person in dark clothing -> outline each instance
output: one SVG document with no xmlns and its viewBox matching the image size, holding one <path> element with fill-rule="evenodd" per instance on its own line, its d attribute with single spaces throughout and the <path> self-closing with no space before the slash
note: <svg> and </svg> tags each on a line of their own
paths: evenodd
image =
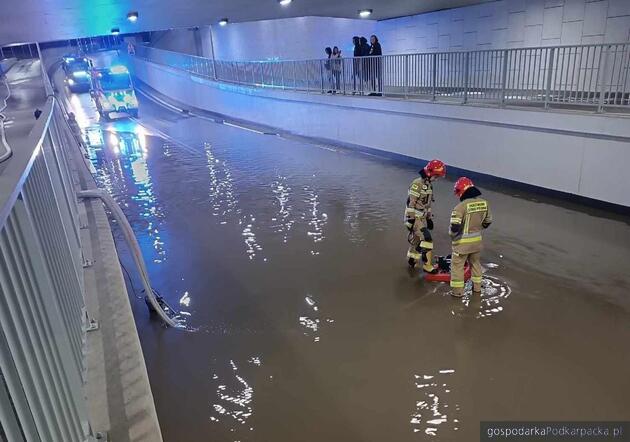
<svg viewBox="0 0 630 442">
<path fill-rule="evenodd" d="M 352 40 L 354 46 L 353 57 L 353 90 L 352 95 L 356 94 L 360 89 L 362 75 L 361 72 L 361 60 L 358 58 L 362 56 L 362 51 L 360 39 L 358 36 L 354 36 Z M 358 84 L 356 83 L 358 78 Z"/>
<path fill-rule="evenodd" d="M 365 88 L 365 84 L 369 79 L 369 60 L 364 58 L 361 62 L 361 92 L 362 94 Z M 366 38 L 361 36 L 360 39 L 361 57 L 369 57 L 370 47 Z"/>
<path fill-rule="evenodd" d="M 358 36 L 354 36 L 352 39 L 354 48 L 353 56 L 356 58 L 361 56 L 361 48 L 360 39 Z"/>
<path fill-rule="evenodd" d="M 375 96 L 382 96 L 382 49 L 379 41 L 376 35 L 372 35 L 370 39 L 371 44 L 369 54 L 370 58 L 369 75 L 371 84 L 372 92 L 370 95 Z"/>
<path fill-rule="evenodd" d="M 370 45 L 368 44 L 368 40 L 364 37 L 360 37 L 361 56 L 369 56 L 370 54 Z"/>
<path fill-rule="evenodd" d="M 380 43 L 377 36 L 376 35 L 372 35 L 370 39 L 371 46 L 370 47 L 369 55 L 372 56 L 380 56 L 382 55 L 382 51 Z"/>
</svg>

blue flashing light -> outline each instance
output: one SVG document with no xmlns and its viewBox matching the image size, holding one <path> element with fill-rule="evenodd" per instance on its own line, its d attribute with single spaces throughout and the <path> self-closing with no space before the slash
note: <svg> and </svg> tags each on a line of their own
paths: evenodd
<svg viewBox="0 0 630 442">
<path fill-rule="evenodd" d="M 64 61 L 69 62 L 71 62 L 75 60 L 75 58 L 73 57 L 64 57 Z"/>
</svg>

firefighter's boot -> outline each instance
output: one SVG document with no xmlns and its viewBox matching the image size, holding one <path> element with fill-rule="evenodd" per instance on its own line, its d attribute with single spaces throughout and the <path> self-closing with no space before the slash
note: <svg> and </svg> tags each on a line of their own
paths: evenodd
<svg viewBox="0 0 630 442">
<path fill-rule="evenodd" d="M 433 261 L 433 250 L 429 249 L 430 250 L 425 250 L 422 255 L 423 259 L 423 271 L 429 273 L 436 273 L 437 271 L 434 266 Z"/>
</svg>

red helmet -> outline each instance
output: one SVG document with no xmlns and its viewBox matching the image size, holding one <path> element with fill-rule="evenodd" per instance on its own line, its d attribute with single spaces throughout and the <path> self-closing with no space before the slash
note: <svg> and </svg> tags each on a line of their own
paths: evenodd
<svg viewBox="0 0 630 442">
<path fill-rule="evenodd" d="M 425 172 L 428 177 L 444 177 L 446 174 L 446 167 L 444 163 L 439 160 L 435 159 L 428 162 L 424 169 Z"/>
<path fill-rule="evenodd" d="M 457 197 L 461 198 L 465 191 L 474 186 L 474 183 L 469 178 L 465 177 L 460 177 L 455 183 L 454 188 L 454 192 Z"/>
</svg>

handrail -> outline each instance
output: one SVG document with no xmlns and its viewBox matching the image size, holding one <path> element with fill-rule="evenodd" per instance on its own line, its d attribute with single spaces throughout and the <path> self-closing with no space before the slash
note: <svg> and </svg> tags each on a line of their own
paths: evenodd
<svg viewBox="0 0 630 442">
<path fill-rule="evenodd" d="M 567 45 L 545 46 L 529 46 L 514 48 L 471 49 L 469 50 L 455 50 L 424 52 L 406 52 L 398 54 L 384 54 L 381 56 L 339 57 L 342 59 L 353 59 L 376 58 L 396 56 L 417 55 L 447 54 L 482 53 L 501 51 L 522 50 L 547 49 L 555 48 L 556 49 L 571 48 L 594 47 L 602 47 L 622 45 L 630 45 L 628 42 L 620 42 L 616 43 L 607 43 L 587 44 Z M 265 60 L 230 60 L 215 58 L 215 62 L 240 63 L 268 63 L 291 62 L 322 61 L 329 60 L 323 57 L 321 58 L 291 59 Z M 147 45 L 138 45 L 138 47 L 144 47 L 149 48 L 163 52 L 168 53 L 187 56 L 200 59 L 208 59 L 207 57 L 170 50 Z"/>
<path fill-rule="evenodd" d="M 55 97 L 49 97 L 46 102 L 41 115 L 30 132 L 27 138 L 21 141 L 18 148 L 16 148 L 10 162 L 11 167 L 7 167 L 0 174 L 0 226 L 4 225 L 14 205 L 31 170 L 34 161 L 41 149 L 41 147 L 52 118 L 55 100 Z"/>
<path fill-rule="evenodd" d="M 11 96 L 11 89 L 7 80 L 6 75 L 0 75 L 4 82 L 5 86 L 7 90 L 7 94 L 5 98 L 3 98 L 3 104 L 0 108 L 0 141 L 5 150 L 5 151 L 0 157 L 0 164 L 12 156 L 12 150 L 6 139 L 6 136 L 4 124 L 6 117 L 3 112 L 8 107 L 8 101 Z"/>
</svg>

